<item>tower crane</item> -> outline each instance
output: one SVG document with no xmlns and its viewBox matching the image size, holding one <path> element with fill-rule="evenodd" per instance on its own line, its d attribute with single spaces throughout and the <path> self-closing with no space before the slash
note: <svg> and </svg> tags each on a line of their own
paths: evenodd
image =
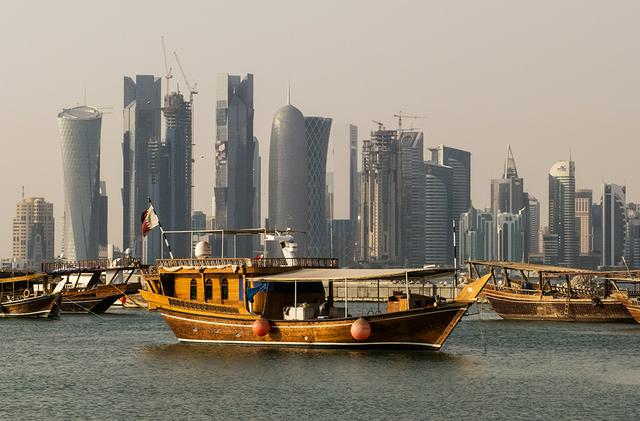
<svg viewBox="0 0 640 421">
<path fill-rule="evenodd" d="M 163 34 L 161 37 L 163 50 L 163 54 L 165 70 L 166 87 L 166 91 L 165 95 L 168 95 L 170 87 L 169 84 L 170 79 L 173 78 L 172 71 L 172 67 L 169 66 L 167 59 L 166 49 L 165 42 Z"/>
<path fill-rule="evenodd" d="M 378 130 L 381 131 L 384 129 L 384 124 L 382 122 L 374 120 L 371 121 L 378 125 Z"/>
<path fill-rule="evenodd" d="M 190 94 L 190 102 L 193 103 L 193 96 L 197 94 L 198 94 L 197 88 L 197 84 L 195 81 L 193 87 L 190 83 L 184 71 L 178 56 L 176 52 L 174 51 L 173 53 L 183 78 L 188 89 Z"/>
<path fill-rule="evenodd" d="M 426 116 L 406 115 L 405 113 L 404 115 L 402 111 L 400 111 L 396 114 L 393 116 L 398 118 L 398 131 L 402 131 L 402 119 L 404 118 L 421 119 L 426 118 Z"/>
</svg>

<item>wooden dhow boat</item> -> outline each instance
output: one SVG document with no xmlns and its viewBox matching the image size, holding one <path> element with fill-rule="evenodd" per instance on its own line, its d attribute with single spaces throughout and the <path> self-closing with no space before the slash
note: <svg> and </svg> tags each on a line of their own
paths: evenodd
<svg viewBox="0 0 640 421">
<path fill-rule="evenodd" d="M 135 260 L 123 262 L 110 263 L 107 259 L 98 261 L 64 262 L 43 263 L 43 269 L 47 270 L 54 283 L 64 281 L 65 285 L 62 291 L 62 301 L 59 308 L 62 313 L 82 313 L 101 314 L 105 312 L 118 300 L 128 294 L 137 292 L 140 287 L 140 282 L 131 282 L 133 275 L 139 272 L 139 266 Z"/>
<path fill-rule="evenodd" d="M 0 318 L 29 317 L 47 317 L 51 318 L 59 316 L 59 307 L 61 300 L 61 290 L 64 284 L 62 283 L 52 291 L 50 291 L 51 284 L 48 283 L 48 275 L 43 273 L 36 274 L 30 273 L 24 273 L 18 274 L 14 273 L 0 272 Z"/>
<path fill-rule="evenodd" d="M 563 267 L 494 261 L 468 261 L 469 275 L 472 279 L 489 275 L 490 281 L 485 287 L 482 294 L 490 303 L 495 312 L 504 319 L 515 320 L 536 320 L 586 322 L 630 322 L 634 320 L 621 301 L 611 294 L 619 291 L 616 283 L 610 279 L 612 272 L 597 272 Z"/>
<path fill-rule="evenodd" d="M 487 276 L 466 285 L 452 302 L 441 302 L 435 298 L 414 294 L 410 290 L 410 280 L 421 279 L 453 272 L 449 269 L 339 269 L 336 259 L 288 258 L 265 258 L 255 259 L 233 258 L 203 258 L 199 259 L 162 259 L 145 273 L 147 288 L 141 294 L 148 304 L 148 308 L 159 312 L 180 341 L 238 345 L 349 348 L 416 348 L 436 351 L 440 349 L 488 280 Z M 349 309 L 348 297 L 358 284 L 376 280 L 394 280 L 404 283 L 404 291 L 399 291 L 389 298 L 386 312 L 353 317 Z M 344 301 L 334 301 L 334 288 L 344 287 Z"/>
</svg>

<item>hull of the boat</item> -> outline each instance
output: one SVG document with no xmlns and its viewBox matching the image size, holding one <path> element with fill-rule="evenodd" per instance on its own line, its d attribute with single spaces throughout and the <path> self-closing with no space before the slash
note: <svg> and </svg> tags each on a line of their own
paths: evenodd
<svg viewBox="0 0 640 421">
<path fill-rule="evenodd" d="M 0 304 L 0 317 L 5 318 L 15 318 L 19 317 L 36 318 L 57 317 L 59 314 L 59 307 L 61 300 L 60 294 L 46 294 L 37 297 L 33 297 L 9 302 L 4 302 Z"/>
<path fill-rule="evenodd" d="M 625 303 L 625 306 L 627 310 L 633 318 L 637 323 L 640 323 L 640 304 L 630 303 Z"/>
<path fill-rule="evenodd" d="M 256 317 L 227 317 L 219 315 L 207 315 L 165 308 L 159 309 L 166 322 L 180 341 L 225 344 L 264 346 L 285 346 L 335 348 L 416 348 L 436 351 L 440 349 L 467 309 L 472 302 L 462 302 L 435 307 L 375 315 L 365 317 L 371 328 L 371 335 L 365 341 L 356 341 L 351 334 L 351 326 L 357 318 L 334 319 L 328 320 L 272 321 L 269 333 L 262 337 L 254 335 L 252 328 Z"/>
<path fill-rule="evenodd" d="M 525 296 L 521 294 L 509 294 L 495 291 L 485 288 L 483 293 L 490 303 L 495 312 L 504 319 L 513 320 L 565 321 L 580 322 L 631 322 L 633 319 L 623 304 L 616 300 L 604 299 L 596 303 L 589 299 L 572 299 L 568 301 L 564 298 L 552 299 L 540 299 L 538 295 Z"/>
<path fill-rule="evenodd" d="M 73 289 L 64 292 L 62 302 L 60 308 L 63 313 L 88 313 L 101 314 L 105 312 L 120 298 L 124 295 L 124 286 L 120 287 L 116 287 L 111 285 L 101 285 L 87 290 L 82 290 L 74 291 Z"/>
</svg>

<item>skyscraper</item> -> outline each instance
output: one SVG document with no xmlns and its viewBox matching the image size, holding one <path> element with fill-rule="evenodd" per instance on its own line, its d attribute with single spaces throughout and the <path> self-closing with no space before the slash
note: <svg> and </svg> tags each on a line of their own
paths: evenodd
<svg viewBox="0 0 640 421">
<path fill-rule="evenodd" d="M 453 227 L 452 223 L 454 218 L 452 211 L 453 206 L 454 186 L 454 169 L 448 166 L 442 165 L 432 161 L 425 161 L 425 168 L 425 229 L 424 244 L 425 255 L 424 260 L 426 264 L 453 265 L 453 250 L 452 243 Z"/>
<path fill-rule="evenodd" d="M 53 204 L 40 197 L 30 197 L 19 201 L 16 206 L 16 215 L 13 219 L 13 268 L 20 269 L 41 270 L 40 266 L 43 261 L 54 260 L 54 234 L 55 223 L 53 213 Z"/>
<path fill-rule="evenodd" d="M 108 199 L 105 181 L 101 181 L 99 189 L 98 224 L 99 229 L 98 240 L 98 257 L 102 258 L 107 257 L 108 249 Z"/>
<path fill-rule="evenodd" d="M 524 189 L 524 181 L 518 174 L 514 158 L 510 147 L 509 146 L 505 163 L 502 179 L 495 179 L 491 181 L 491 208 L 495 218 L 501 212 L 516 214 L 528 205 L 524 200 L 525 196 Z"/>
<path fill-rule="evenodd" d="M 424 265 L 424 232 L 425 210 L 425 185 L 424 146 L 423 133 L 414 131 L 401 131 L 398 136 L 399 148 L 399 160 L 401 191 L 399 213 L 400 211 L 401 247 L 400 255 L 402 259 L 401 263 L 406 266 L 417 267 Z"/>
<path fill-rule="evenodd" d="M 577 263 L 578 249 L 578 245 L 576 231 L 575 227 L 576 223 L 575 202 L 575 165 L 573 161 L 560 161 L 553 166 L 549 173 L 549 233 L 558 235 L 558 264 L 569 267 L 576 267 Z M 548 247 L 545 243 L 545 253 Z"/>
<path fill-rule="evenodd" d="M 144 263 L 153 261 L 160 256 L 160 239 L 158 230 L 152 231 L 146 238 L 144 248 L 140 225 L 140 215 L 149 207 L 148 198 L 156 200 L 159 194 L 159 157 L 161 140 L 161 80 L 151 75 L 137 75 L 134 81 L 131 77 L 124 76 L 123 143 L 123 187 L 122 191 L 123 211 L 123 248 L 131 250 L 132 256 L 140 257 Z"/>
<path fill-rule="evenodd" d="M 69 109 L 64 109 L 58 116 L 58 124 L 61 141 L 65 198 L 64 247 L 65 257 L 70 260 L 79 260 L 96 259 L 98 255 L 100 232 L 101 199 L 100 190 L 100 140 L 102 113 L 94 107 L 80 106 Z"/>
<path fill-rule="evenodd" d="M 399 263 L 400 251 L 400 237 L 398 205 L 400 197 L 400 181 L 398 163 L 398 153 L 397 130 L 386 130 L 381 126 L 378 130 L 371 132 L 371 139 L 363 141 L 362 154 L 362 167 L 360 208 L 361 216 L 359 227 L 359 260 L 367 263 L 383 265 L 394 265 Z"/>
<path fill-rule="evenodd" d="M 627 221 L 625 241 L 625 259 L 627 266 L 631 269 L 640 269 L 640 205 L 633 203 L 627 204 Z"/>
<path fill-rule="evenodd" d="M 591 254 L 593 250 L 592 243 L 592 223 L 591 210 L 593 202 L 592 196 L 592 190 L 588 189 L 581 189 L 576 191 L 576 216 L 578 227 L 579 237 L 578 241 L 579 245 L 579 255 L 587 255 Z"/>
<path fill-rule="evenodd" d="M 307 255 L 314 257 L 323 257 L 328 255 L 329 251 L 327 233 L 326 202 L 326 167 L 329 138 L 331 129 L 332 119 L 321 117 L 304 117 L 305 135 L 307 147 L 308 173 L 308 182 L 307 189 L 308 195 L 309 217 L 308 247 Z"/>
<path fill-rule="evenodd" d="M 491 207 L 497 229 L 496 236 L 505 235 L 500 225 L 508 224 L 507 232 L 511 233 L 513 227 L 523 230 L 525 237 L 529 238 L 528 221 L 529 214 L 527 209 L 529 204 L 528 195 L 524 190 L 524 180 L 518 174 L 516 165 L 511 148 L 509 145 L 505 161 L 502 179 L 495 179 L 491 181 Z M 504 247 L 516 246 L 516 244 L 500 238 L 496 238 L 496 246 L 504 249 L 495 251 L 497 256 L 520 256 L 514 261 L 522 261 L 527 259 L 529 248 L 529 244 L 528 240 L 522 244 L 518 243 L 516 249 L 505 250 Z M 499 223 L 498 215 L 502 213 L 511 215 L 511 217 L 503 216 L 502 223 Z M 511 225 L 513 221 L 516 225 Z M 524 208 L 525 211 L 521 213 Z"/>
<path fill-rule="evenodd" d="M 459 226 L 460 242 L 458 246 L 458 260 L 461 264 L 467 260 L 491 260 L 495 257 L 493 253 L 496 229 L 491 210 L 480 211 L 472 207 L 467 212 L 463 213 L 460 218 Z"/>
<path fill-rule="evenodd" d="M 192 200 L 192 164 L 193 160 L 192 145 L 192 103 L 185 101 L 183 95 L 179 93 L 173 92 L 165 96 L 163 111 L 165 117 L 166 131 L 166 136 L 161 145 L 161 156 L 158 205 L 164 230 L 189 230 L 191 226 Z M 173 254 L 178 257 L 188 257 L 190 253 L 190 239 L 188 235 L 180 234 L 169 238 Z"/>
<path fill-rule="evenodd" d="M 256 153 L 258 146 L 253 134 L 254 105 L 253 74 L 248 74 L 243 77 L 237 75 L 219 74 L 217 81 L 216 124 L 216 159 L 215 163 L 216 173 L 214 193 L 216 229 L 231 229 L 254 228 L 260 226 L 260 221 L 256 219 L 255 198 L 260 186 L 253 183 L 259 182 L 259 176 L 256 172 Z M 248 236 L 239 236 L 237 240 L 237 255 L 243 257 L 252 257 L 255 250 L 255 240 Z M 227 256 L 231 256 L 234 251 L 229 241 L 224 247 Z"/>
<path fill-rule="evenodd" d="M 540 202 L 536 198 L 529 194 L 528 198 L 529 202 L 528 207 L 528 232 L 529 242 L 528 249 L 529 253 L 541 253 L 539 241 L 540 237 Z"/>
<path fill-rule="evenodd" d="M 327 160 L 327 217 L 329 221 L 329 239 L 331 246 L 332 257 L 338 257 L 341 266 L 348 266 L 353 263 L 355 250 L 358 206 L 357 184 L 358 180 L 357 165 L 357 144 L 358 130 L 357 126 L 350 124 L 333 124 L 331 131 Z"/>
<path fill-rule="evenodd" d="M 309 217 L 308 194 L 309 167 L 307 161 L 307 145 L 305 133 L 305 120 L 303 114 L 295 107 L 289 104 L 282 107 L 275 113 L 272 125 L 269 160 L 269 193 L 268 204 L 269 208 L 268 227 L 272 229 L 283 230 L 290 229 L 297 232 L 294 236 L 297 242 L 301 254 L 307 254 L 307 241 L 305 233 L 309 233 Z M 270 247 L 270 252 L 274 253 L 277 247 Z"/>
<path fill-rule="evenodd" d="M 525 212 L 527 210 L 523 208 L 516 214 L 504 212 L 498 214 L 496 223 L 497 241 L 496 247 L 498 260 L 505 261 L 520 262 L 525 261 L 524 251 L 526 238 L 524 225 L 526 221 Z"/>
<path fill-rule="evenodd" d="M 440 145 L 434 148 L 429 148 L 432 154 L 431 160 L 441 165 L 448 166 L 453 170 L 452 215 L 457 221 L 461 214 L 468 211 L 471 206 L 471 153 L 463 150 L 450 147 L 444 145 Z"/>
<path fill-rule="evenodd" d="M 602 189 L 602 265 L 606 267 L 623 266 L 622 256 L 624 255 L 624 240 L 626 228 L 625 224 L 626 220 L 626 187 L 614 184 L 610 184 L 604 183 Z"/>
</svg>

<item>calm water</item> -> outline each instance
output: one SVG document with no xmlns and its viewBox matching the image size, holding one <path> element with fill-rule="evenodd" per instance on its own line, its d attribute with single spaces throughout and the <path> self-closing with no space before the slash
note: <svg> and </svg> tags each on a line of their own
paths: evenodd
<svg viewBox="0 0 640 421">
<path fill-rule="evenodd" d="M 67 316 L 57 320 L 0 320 L 0 419 L 85 419 L 89 418 L 114 419 L 148 418 L 161 419 L 325 419 L 542 419 L 559 418 L 582 419 L 638 419 L 640 412 L 640 324 L 581 324 L 503 321 L 484 311 L 482 321 L 477 315 L 464 318 L 441 353 L 372 351 L 282 350 L 179 344 L 158 314 L 137 310 L 121 310 L 102 316 Z"/>
</svg>

